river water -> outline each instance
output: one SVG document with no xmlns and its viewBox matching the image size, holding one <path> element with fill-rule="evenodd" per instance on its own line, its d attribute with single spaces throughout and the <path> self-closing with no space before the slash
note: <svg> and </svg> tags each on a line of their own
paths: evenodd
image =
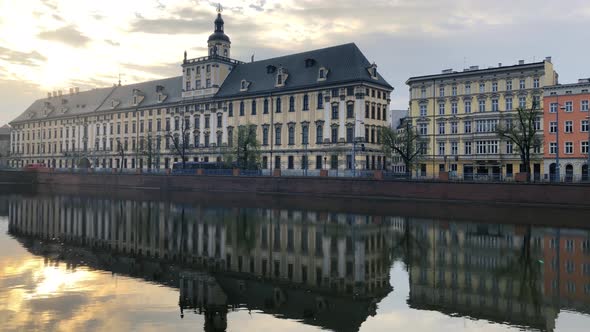
<svg viewBox="0 0 590 332">
<path fill-rule="evenodd" d="M 590 230 L 562 228 L 510 223 L 500 219 L 498 223 L 488 221 L 421 218 L 397 215 L 377 215 L 269 206 L 218 205 L 205 203 L 94 197 L 55 195 L 0 195 L 0 322 L 2 331 L 167 331 L 171 330 L 210 331 L 465 331 L 587 331 L 590 324 Z"/>
</svg>

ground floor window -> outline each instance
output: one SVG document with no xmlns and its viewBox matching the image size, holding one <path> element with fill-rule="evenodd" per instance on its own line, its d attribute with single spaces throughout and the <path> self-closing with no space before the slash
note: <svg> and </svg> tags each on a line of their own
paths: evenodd
<svg viewBox="0 0 590 332">
<path fill-rule="evenodd" d="M 294 169 L 294 157 L 292 156 L 288 156 L 288 169 Z"/>
<path fill-rule="evenodd" d="M 281 161 L 280 156 L 275 156 L 275 167 L 273 168 L 278 169 L 282 168 L 281 167 Z"/>
<path fill-rule="evenodd" d="M 331 169 L 338 169 L 338 155 L 332 155 L 331 158 Z"/>
<path fill-rule="evenodd" d="M 317 155 L 316 158 L 316 169 L 322 169 L 322 157 L 321 155 Z"/>
</svg>

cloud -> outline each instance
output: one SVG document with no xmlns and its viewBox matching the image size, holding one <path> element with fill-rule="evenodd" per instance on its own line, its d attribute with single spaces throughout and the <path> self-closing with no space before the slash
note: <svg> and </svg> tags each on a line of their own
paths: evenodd
<svg viewBox="0 0 590 332">
<path fill-rule="evenodd" d="M 45 40 L 56 41 L 75 47 L 84 47 L 91 39 L 84 35 L 74 26 L 70 25 L 54 30 L 48 31 L 44 31 L 38 34 L 38 37 Z"/>
<path fill-rule="evenodd" d="M 193 34 L 202 33 L 208 31 L 212 31 L 212 27 L 211 18 L 207 21 L 200 19 L 201 20 L 193 19 L 174 19 L 170 18 L 156 19 L 146 19 L 142 18 L 134 21 L 131 28 L 131 32 L 139 32 L 155 34 Z"/>
<path fill-rule="evenodd" d="M 126 70 L 134 72 L 139 72 L 144 74 L 148 74 L 153 77 L 172 77 L 181 75 L 180 59 L 178 63 L 174 63 L 151 65 L 147 65 L 127 63 L 121 66 Z M 121 73 L 125 75 L 125 72 Z"/>
<path fill-rule="evenodd" d="M 112 46 L 118 46 L 116 47 L 120 46 L 120 43 L 118 42 L 114 42 L 116 41 L 106 39 L 105 41 L 104 39 L 105 43 L 106 43 Z"/>
<path fill-rule="evenodd" d="M 28 52 L 22 52 L 2 47 L 0 47 L 0 59 L 4 60 L 12 64 L 27 66 L 39 66 L 43 62 L 47 60 L 44 56 L 36 51 Z"/>
</svg>

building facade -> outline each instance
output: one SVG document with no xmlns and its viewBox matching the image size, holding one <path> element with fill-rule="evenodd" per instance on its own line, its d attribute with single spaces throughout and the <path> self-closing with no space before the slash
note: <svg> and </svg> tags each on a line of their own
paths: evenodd
<svg viewBox="0 0 590 332">
<path fill-rule="evenodd" d="M 245 63 L 231 58 L 231 40 L 224 32 L 224 22 L 220 12 L 215 21 L 215 32 L 208 38 L 208 56 L 190 59 L 185 54 L 182 63 L 182 76 L 142 83 L 81 92 L 71 88 L 69 94 L 53 93 L 35 102 L 20 116 L 12 122 L 14 130 L 11 138 L 12 166 L 21 167 L 29 163 L 43 162 L 52 167 L 137 168 L 170 168 L 173 161 L 181 161 L 173 148 L 175 140 L 188 148 L 185 159 L 193 161 L 220 161 L 234 143 L 239 126 L 255 126 L 258 140 L 262 146 L 261 167 L 269 169 L 348 169 L 381 168 L 387 162 L 378 145 L 378 129 L 389 124 L 388 112 L 392 87 L 377 73 L 377 66 L 369 62 L 354 43 L 260 61 Z M 365 152 L 355 152 L 357 142 L 365 143 Z"/>
<path fill-rule="evenodd" d="M 8 166 L 9 162 L 10 148 L 11 127 L 7 125 L 3 125 L 5 126 L 0 127 L 0 167 L 4 167 Z"/>
<path fill-rule="evenodd" d="M 590 141 L 589 123 L 590 79 L 582 79 L 577 83 L 551 86 L 546 88 L 544 94 L 544 131 L 545 135 L 544 146 L 544 163 L 551 179 L 563 179 L 567 181 L 588 180 L 588 145 Z M 559 159 L 559 167 L 556 166 Z"/>
<path fill-rule="evenodd" d="M 476 65 L 458 72 L 451 69 L 443 70 L 441 74 L 413 77 L 406 82 L 410 88 L 410 111 L 409 118 L 424 140 L 421 147 L 424 153 L 417 164 L 415 175 L 421 177 L 435 177 L 442 171 L 449 171 L 454 175 L 469 179 L 475 177 L 491 178 L 498 177 L 510 178 L 524 169 L 515 146 L 510 142 L 500 139 L 496 132 L 497 127 L 515 114 L 518 107 L 530 108 L 534 104 L 542 106 L 543 88 L 556 84 L 558 77 L 548 56 L 544 61 L 527 64 L 521 60 L 517 65 L 492 67 L 483 70 Z M 531 169 L 536 179 L 540 179 L 543 173 L 542 150 L 540 146 L 533 154 Z M 542 116 L 535 123 L 539 134 L 543 133 Z"/>
</svg>

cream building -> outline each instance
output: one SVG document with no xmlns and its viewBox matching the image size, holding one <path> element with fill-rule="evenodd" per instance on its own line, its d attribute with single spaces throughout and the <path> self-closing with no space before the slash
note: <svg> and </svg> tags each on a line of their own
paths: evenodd
<svg viewBox="0 0 590 332">
<path fill-rule="evenodd" d="M 510 142 L 500 139 L 496 133 L 496 128 L 516 113 L 518 107 L 531 107 L 534 102 L 541 110 L 536 124 L 539 134 L 543 134 L 542 100 L 544 87 L 556 84 L 558 76 L 549 57 L 545 61 L 527 64 L 521 59 L 517 65 L 492 67 L 485 69 L 473 66 L 458 72 L 451 69 L 443 70 L 441 74 L 413 77 L 407 80 L 410 90 L 410 118 L 412 123 L 425 140 L 422 147 L 425 153 L 419 161 L 414 174 L 419 177 L 436 177 L 440 171 L 449 171 L 454 175 L 468 179 L 479 178 L 511 178 L 517 173 L 521 172 L 521 162 L 516 147 Z M 543 173 L 543 155 L 542 146 L 534 151 L 531 168 L 535 179 L 539 179 Z"/>
<path fill-rule="evenodd" d="M 179 157 L 172 148 L 174 138 L 188 147 L 187 159 L 194 161 L 219 161 L 236 138 L 238 126 L 254 125 L 262 148 L 261 167 L 268 169 L 373 169 L 382 167 L 386 162 L 378 143 L 378 130 L 389 123 L 388 112 L 392 87 L 377 73 L 377 66 L 369 62 L 355 44 L 348 44 L 265 60 L 246 63 L 231 58 L 231 41 L 224 31 L 224 22 L 220 12 L 215 21 L 215 30 L 208 40 L 208 55 L 192 59 L 184 57 L 181 76 L 160 80 L 81 92 L 72 88 L 69 93 L 50 93 L 47 98 L 36 101 L 20 116 L 11 123 L 14 129 L 11 138 L 12 166 L 21 167 L 31 163 L 44 163 L 55 168 L 78 167 L 109 168 L 169 168 Z M 363 152 L 358 151 L 357 142 L 366 145 Z"/>
</svg>

